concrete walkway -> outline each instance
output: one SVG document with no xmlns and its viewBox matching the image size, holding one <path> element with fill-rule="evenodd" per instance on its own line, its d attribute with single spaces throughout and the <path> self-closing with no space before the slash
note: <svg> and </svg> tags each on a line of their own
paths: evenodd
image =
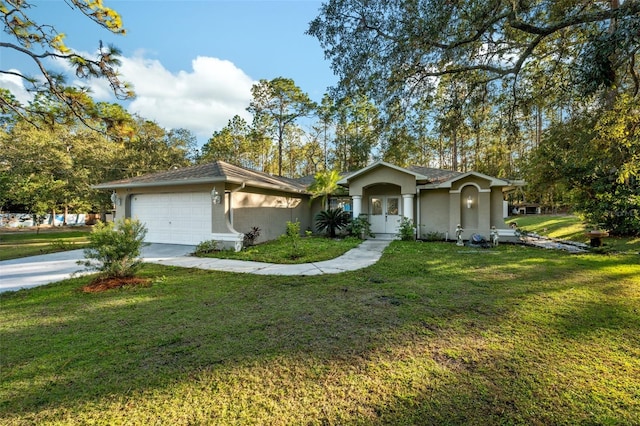
<svg viewBox="0 0 640 426">
<path fill-rule="evenodd" d="M 248 273 L 262 275 L 309 275 L 332 274 L 361 269 L 374 264 L 379 260 L 384 250 L 391 241 L 386 240 L 366 240 L 357 247 L 337 258 L 325 261 L 301 264 L 276 264 L 235 260 L 229 259 L 203 258 L 188 256 L 155 259 L 145 258 L 146 262 L 182 267 L 243 273 Z"/>
<path fill-rule="evenodd" d="M 366 240 L 362 244 L 339 257 L 331 260 L 306 264 L 288 265 L 210 258 L 199 258 L 188 255 L 194 251 L 195 246 L 162 244 L 154 244 L 144 247 L 142 254 L 143 262 L 191 268 L 264 275 L 312 275 L 340 273 L 364 268 L 377 262 L 390 241 L 374 240 Z M 70 251 L 10 260 L 0 262 L 0 292 L 30 288 L 66 279 L 76 275 L 85 274 L 84 268 L 76 263 L 83 258 L 83 250 Z"/>
</svg>

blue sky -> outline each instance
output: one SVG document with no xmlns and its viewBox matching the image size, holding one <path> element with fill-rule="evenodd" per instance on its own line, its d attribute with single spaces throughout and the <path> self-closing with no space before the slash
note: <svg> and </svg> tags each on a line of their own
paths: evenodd
<svg viewBox="0 0 640 426">
<path fill-rule="evenodd" d="M 92 52 L 97 48 L 99 40 L 121 48 L 123 64 L 121 69 L 124 79 L 133 83 L 138 97 L 125 105 L 129 110 L 156 121 L 165 128 L 189 128 L 202 143 L 236 114 L 249 118 L 245 110 L 250 100 L 250 85 L 261 79 L 270 79 L 280 76 L 290 78 L 316 101 L 320 101 L 328 86 L 335 84 L 337 79 L 331 71 L 317 40 L 305 34 L 309 22 L 317 16 L 321 2 L 308 0 L 185 0 L 105 0 L 105 4 L 121 14 L 128 35 L 116 36 L 102 29 L 61 0 L 48 1 L 34 0 L 37 7 L 30 13 L 37 22 L 51 24 L 66 35 L 67 46 L 80 52 Z M 13 68 L 23 71 L 30 65 L 24 58 L 3 52 L 2 69 Z M 97 101 L 114 101 L 103 82 L 94 81 L 90 85 Z M 18 82 L 0 79 L 0 86 L 13 88 L 19 93 Z M 50 64 L 51 69 L 60 69 L 58 64 Z"/>
</svg>

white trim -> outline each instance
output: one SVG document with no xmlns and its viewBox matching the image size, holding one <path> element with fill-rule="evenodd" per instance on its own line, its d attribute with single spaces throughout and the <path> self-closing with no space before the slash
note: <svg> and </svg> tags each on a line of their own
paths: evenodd
<svg viewBox="0 0 640 426">
<path fill-rule="evenodd" d="M 478 192 L 481 193 L 489 193 L 492 191 L 489 189 L 478 189 Z M 461 193 L 461 190 L 450 190 L 449 192 L 450 194 Z M 464 185 L 467 186 L 469 185 Z"/>
<path fill-rule="evenodd" d="M 463 189 L 467 186 L 473 186 L 477 189 L 479 193 L 490 193 L 492 189 L 482 189 L 477 183 L 473 182 L 467 182 L 460 187 L 460 189 L 456 190 L 449 190 L 449 193 L 452 194 L 461 193 Z"/>
</svg>

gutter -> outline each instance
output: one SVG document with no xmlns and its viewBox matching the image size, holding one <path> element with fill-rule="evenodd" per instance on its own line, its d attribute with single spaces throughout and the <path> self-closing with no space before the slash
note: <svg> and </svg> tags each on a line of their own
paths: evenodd
<svg viewBox="0 0 640 426">
<path fill-rule="evenodd" d="M 259 188 L 284 191 L 285 192 L 303 194 L 310 194 L 305 190 L 293 187 L 288 187 L 277 185 L 273 185 L 252 181 L 244 181 L 229 179 L 223 177 L 213 178 L 208 177 L 206 178 L 183 180 L 175 180 L 148 182 L 138 182 L 108 183 L 93 185 L 90 188 L 97 189 L 124 189 L 149 188 L 167 186 L 182 186 L 196 184 L 221 183 L 229 183 L 240 184 L 244 188 L 247 184 Z"/>
<path fill-rule="evenodd" d="M 111 184 L 107 183 L 95 185 L 92 186 L 93 189 L 115 189 L 138 188 L 152 187 L 169 186 L 175 186 L 206 183 L 216 183 L 225 182 L 228 180 L 221 178 L 199 178 L 201 179 L 179 180 L 144 182 L 137 182 L 115 183 Z"/>
<path fill-rule="evenodd" d="M 232 204 L 233 194 L 245 188 L 246 184 L 244 180 L 239 187 L 235 189 L 229 191 L 230 195 L 229 200 L 229 221 L 231 225 L 232 228 L 235 229 L 234 224 L 234 214 L 233 216 L 234 209 Z"/>
<path fill-rule="evenodd" d="M 421 211 L 420 207 L 421 203 L 421 188 L 417 186 L 417 193 L 416 220 L 416 238 L 419 239 L 420 233 L 420 225 Z"/>
</svg>

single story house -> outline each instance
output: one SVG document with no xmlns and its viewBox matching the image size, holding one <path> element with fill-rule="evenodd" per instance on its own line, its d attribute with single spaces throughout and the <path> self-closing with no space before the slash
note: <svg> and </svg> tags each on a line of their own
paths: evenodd
<svg viewBox="0 0 640 426">
<path fill-rule="evenodd" d="M 116 218 L 137 218 L 147 226 L 147 242 L 182 244 L 196 244 L 208 240 L 215 240 L 230 248 L 238 250 L 242 247 L 243 235 L 256 225 L 261 229 L 260 240 L 272 240 L 285 233 L 287 221 L 300 221 L 302 231 L 315 229 L 313 218 L 323 207 L 319 199 L 312 200 L 307 188 L 311 181 L 283 178 L 229 164 L 222 161 L 210 163 L 99 184 L 94 188 L 112 190 Z M 502 239 L 507 240 L 513 232 L 504 222 L 507 212 L 504 194 L 525 183 L 521 181 L 509 181 L 474 172 L 465 173 L 422 167 L 399 167 L 382 161 L 378 161 L 362 169 L 344 175 L 339 184 L 348 190 L 348 195 L 334 198 L 331 206 L 341 206 L 355 217 L 365 215 L 371 224 L 371 229 L 377 238 L 395 238 L 402 216 L 411 219 L 416 227 L 418 239 L 435 232 L 454 240 L 456 227 L 460 224 L 464 229 L 464 238 L 468 239 L 473 232 L 489 236 L 491 227 L 501 230 Z"/>
</svg>

